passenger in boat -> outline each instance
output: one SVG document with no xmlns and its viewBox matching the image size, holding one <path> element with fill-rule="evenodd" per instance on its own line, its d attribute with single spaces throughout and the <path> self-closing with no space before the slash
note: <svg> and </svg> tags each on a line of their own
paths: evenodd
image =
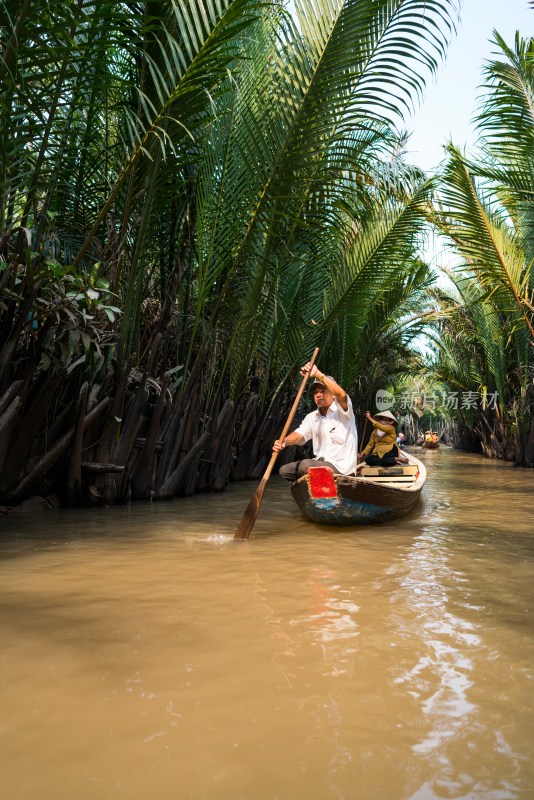
<svg viewBox="0 0 534 800">
<path fill-rule="evenodd" d="M 358 463 L 357 472 L 363 467 L 364 463 L 370 466 L 394 466 L 399 462 L 403 463 L 407 461 L 404 457 L 400 457 L 398 448 L 396 443 L 397 435 L 396 430 L 397 420 L 390 410 L 386 410 L 378 413 L 374 419 L 368 410 L 366 413 L 366 417 L 373 426 L 374 429 L 367 445 L 361 453 L 361 463 Z"/>
<path fill-rule="evenodd" d="M 313 458 L 305 459 L 282 465 L 279 471 L 280 476 L 289 482 L 293 482 L 306 473 L 309 467 L 325 466 L 330 467 L 338 474 L 351 475 L 355 473 L 357 457 L 357 435 L 352 403 L 346 391 L 330 376 L 323 374 L 315 365 L 311 368 L 309 361 L 301 370 L 301 374 L 308 372 L 314 380 L 311 387 L 317 409 L 307 415 L 299 426 L 285 437 L 283 441 L 275 440 L 272 450 L 278 452 L 289 446 L 302 445 L 311 439 L 313 447 Z"/>
</svg>

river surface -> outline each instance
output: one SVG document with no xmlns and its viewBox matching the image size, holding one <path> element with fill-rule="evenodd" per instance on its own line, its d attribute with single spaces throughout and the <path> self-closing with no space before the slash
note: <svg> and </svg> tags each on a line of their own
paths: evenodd
<svg viewBox="0 0 534 800">
<path fill-rule="evenodd" d="M 279 478 L 271 478 L 251 540 L 237 543 L 231 539 L 257 483 L 234 484 L 225 494 L 109 509 L 50 512 L 28 518 L 0 518 L 0 797 L 4 800 L 330 800 L 532 800 L 534 796 L 534 472 L 443 449 L 422 454 L 429 474 L 419 506 L 404 520 L 370 527 L 337 530 L 305 521 Z"/>
</svg>

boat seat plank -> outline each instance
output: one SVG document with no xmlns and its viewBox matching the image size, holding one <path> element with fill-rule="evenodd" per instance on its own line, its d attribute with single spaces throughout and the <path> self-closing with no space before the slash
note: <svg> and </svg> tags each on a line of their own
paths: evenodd
<svg viewBox="0 0 534 800">
<path fill-rule="evenodd" d="M 415 465 L 399 465 L 395 467 L 373 467 L 367 466 L 362 468 L 360 474 L 363 476 L 382 476 L 387 477 L 412 475 L 416 475 L 418 471 L 418 467 Z"/>
<path fill-rule="evenodd" d="M 362 477 L 366 478 L 374 483 L 398 483 L 402 484 L 413 483 L 416 479 L 416 475 L 387 476 L 372 476 L 362 475 Z"/>
</svg>

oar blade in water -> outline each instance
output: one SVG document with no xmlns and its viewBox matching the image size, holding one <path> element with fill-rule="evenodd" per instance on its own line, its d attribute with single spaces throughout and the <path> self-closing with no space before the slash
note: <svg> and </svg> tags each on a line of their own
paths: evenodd
<svg viewBox="0 0 534 800">
<path fill-rule="evenodd" d="M 256 491 L 252 497 L 243 515 L 238 528 L 234 536 L 234 540 L 244 540 L 248 539 L 253 528 L 258 515 L 266 485 L 265 477 L 260 483 Z"/>
</svg>

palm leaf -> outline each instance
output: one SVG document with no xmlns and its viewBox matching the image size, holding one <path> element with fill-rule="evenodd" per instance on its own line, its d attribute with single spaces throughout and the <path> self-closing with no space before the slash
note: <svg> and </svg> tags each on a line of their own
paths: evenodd
<svg viewBox="0 0 534 800">
<path fill-rule="evenodd" d="M 486 287 L 497 292 L 507 309 L 518 308 L 532 336 L 534 332 L 526 301 L 530 279 L 530 265 L 525 265 L 523 252 L 512 227 L 507 221 L 503 212 L 491 207 L 477 186 L 476 181 L 458 150 L 449 145 L 449 161 L 444 170 L 440 193 L 443 203 L 441 211 L 435 217 L 442 231 L 452 239 L 464 258 L 464 263 Z"/>
</svg>

